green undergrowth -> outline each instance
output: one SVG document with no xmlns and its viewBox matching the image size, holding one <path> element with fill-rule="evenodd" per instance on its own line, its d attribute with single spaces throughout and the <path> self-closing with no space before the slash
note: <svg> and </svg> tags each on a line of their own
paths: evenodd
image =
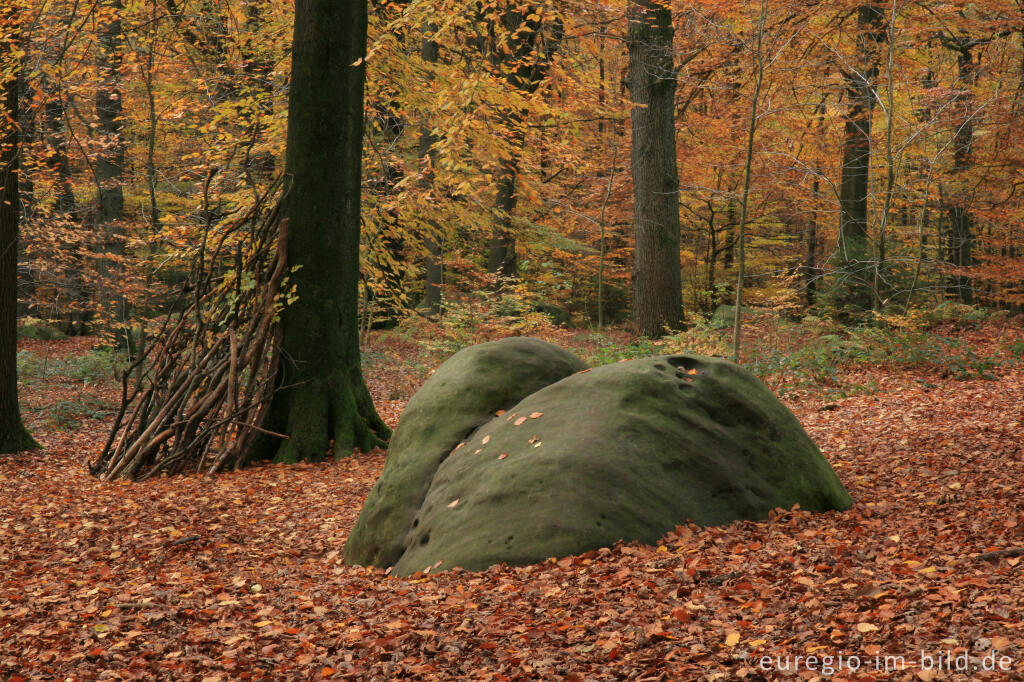
<svg viewBox="0 0 1024 682">
<path fill-rule="evenodd" d="M 972 329 L 982 322 L 976 318 L 952 327 L 937 328 L 938 322 L 900 318 L 890 321 L 878 320 L 870 324 L 847 327 L 833 321 L 809 316 L 797 322 L 773 315 L 765 315 L 747 325 L 743 339 L 742 363 L 782 394 L 801 389 L 820 388 L 831 398 L 873 392 L 876 387 L 871 379 L 856 383 L 847 378 L 851 370 L 873 368 L 912 370 L 920 369 L 958 380 L 979 379 L 995 379 L 995 371 L 1002 367 L 1018 363 L 1021 357 L 996 346 L 976 347 L 955 333 L 966 328 Z M 676 351 L 687 350 L 713 355 L 731 356 L 731 329 L 717 329 L 705 324 L 697 324 L 688 331 L 665 340 L 664 345 Z"/>
<path fill-rule="evenodd" d="M 57 398 L 39 407 L 25 407 L 26 411 L 32 412 L 56 430 L 69 430 L 79 428 L 86 419 L 103 419 L 111 416 L 117 408 L 115 404 L 90 392 L 91 388 L 117 380 L 125 365 L 124 355 L 105 348 L 82 353 L 60 354 L 38 353 L 25 350 L 19 351 L 17 357 L 19 382 L 24 385 L 42 385 L 55 382 L 70 384 L 76 389 L 74 396 Z"/>
<path fill-rule="evenodd" d="M 27 384 L 50 381 L 55 379 L 88 384 L 94 384 L 118 378 L 127 364 L 124 355 L 109 349 L 96 349 L 83 354 L 43 354 L 21 349 L 17 355 L 18 375 L 20 382 Z"/>
<path fill-rule="evenodd" d="M 84 394 L 72 399 L 61 399 L 38 408 L 28 408 L 57 430 L 70 430 L 80 428 L 84 419 L 104 419 L 111 416 L 115 413 L 115 406 L 109 402 L 96 396 Z"/>
<path fill-rule="evenodd" d="M 1001 343 L 974 343 L 984 325 L 999 325 L 999 316 L 968 306 L 950 303 L 900 316 L 881 317 L 859 326 L 846 326 L 827 318 L 808 316 L 796 320 L 769 310 L 759 310 L 745 316 L 741 362 L 780 394 L 810 390 L 830 399 L 872 392 L 878 387 L 858 369 L 920 370 L 955 380 L 994 379 L 999 370 L 1024 362 L 1024 340 L 1012 340 Z M 450 355 L 464 347 L 509 335 L 534 335 L 567 348 L 593 366 L 661 354 L 685 352 L 731 358 L 732 329 L 703 318 L 691 321 L 688 330 L 656 340 L 638 337 L 621 328 L 602 330 L 572 330 L 555 326 L 532 310 L 518 309 L 519 315 L 490 315 L 484 306 L 465 306 L 437 319 L 409 318 L 395 330 L 379 333 L 363 356 L 368 370 L 400 367 L 402 372 L 419 383 Z"/>
</svg>

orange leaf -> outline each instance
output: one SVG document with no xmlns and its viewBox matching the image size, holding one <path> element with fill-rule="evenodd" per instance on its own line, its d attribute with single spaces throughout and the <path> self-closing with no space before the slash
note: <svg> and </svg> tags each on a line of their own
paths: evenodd
<svg viewBox="0 0 1024 682">
<path fill-rule="evenodd" d="M 687 609 L 680 607 L 672 610 L 671 615 L 679 621 L 686 624 L 690 619 L 690 615 Z"/>
<path fill-rule="evenodd" d="M 1010 641 L 1006 637 L 1000 636 L 995 636 L 991 638 L 992 648 L 998 651 L 1006 648 L 1010 645 Z"/>
</svg>

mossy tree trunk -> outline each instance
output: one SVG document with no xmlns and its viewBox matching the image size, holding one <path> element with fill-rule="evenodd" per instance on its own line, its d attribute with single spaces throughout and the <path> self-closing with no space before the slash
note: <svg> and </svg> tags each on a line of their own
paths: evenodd
<svg viewBox="0 0 1024 682">
<path fill-rule="evenodd" d="M 680 254 L 679 190 L 674 119 L 676 85 L 673 54 L 673 27 L 670 7 L 660 0 L 631 0 L 627 9 L 629 62 L 628 83 L 632 104 L 632 167 L 634 189 L 636 241 L 633 274 L 633 304 L 634 320 L 641 333 L 658 337 L 667 329 L 676 329 L 681 325 L 682 309 Z"/>
<path fill-rule="evenodd" d="M 856 9 L 856 63 L 843 70 L 848 101 L 847 119 L 845 123 L 840 191 L 839 253 L 838 258 L 841 276 L 835 299 L 836 305 L 848 313 L 855 313 L 871 309 L 875 297 L 872 289 L 870 276 L 872 253 L 869 230 L 868 209 L 872 119 L 876 96 L 875 81 L 879 71 L 880 45 L 885 38 L 884 17 L 880 4 L 874 0 Z"/>
<path fill-rule="evenodd" d="M 343 456 L 356 448 L 366 451 L 383 442 L 390 432 L 377 414 L 361 373 L 358 330 L 358 298 L 361 162 L 367 13 L 366 0 L 297 0 L 296 5 L 285 171 L 289 181 L 283 212 L 289 222 L 287 245 L 290 284 L 294 284 L 298 298 L 284 310 L 281 320 L 281 356 L 277 387 L 265 427 L 288 437 L 284 440 L 266 439 L 254 454 L 281 462 L 320 461 L 330 453 Z"/>
<path fill-rule="evenodd" d="M 0 182 L 2 186 L 0 197 L 0 452 L 7 453 L 38 448 L 37 444 L 24 427 L 20 416 L 17 381 L 17 258 L 18 225 L 20 214 L 19 185 L 19 147 L 20 143 L 19 114 L 20 69 L 17 60 L 18 31 L 21 8 L 6 3 L 0 11 L 0 95 L 2 102 L 0 113 Z"/>
</svg>

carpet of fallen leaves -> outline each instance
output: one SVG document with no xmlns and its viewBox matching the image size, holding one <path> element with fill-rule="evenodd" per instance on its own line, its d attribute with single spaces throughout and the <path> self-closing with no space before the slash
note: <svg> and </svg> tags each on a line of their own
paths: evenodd
<svg viewBox="0 0 1024 682">
<path fill-rule="evenodd" d="M 931 371 L 859 371 L 879 387 L 871 394 L 830 401 L 802 394 L 789 403 L 826 455 L 856 502 L 847 512 L 816 515 L 781 509 L 771 519 L 707 529 L 681 525 L 657 546 L 624 544 L 534 566 L 400 578 L 342 563 L 342 548 L 367 492 L 382 469 L 383 453 L 375 452 L 324 465 L 265 466 L 217 477 L 162 478 L 138 484 L 98 482 L 84 471 L 106 438 L 105 421 L 84 419 L 76 430 L 54 430 L 38 407 L 82 393 L 82 383 L 54 381 L 22 390 L 31 426 L 46 451 L 0 457 L 0 679 L 51 679 L 634 679 L 1020 679 L 1024 678 L 1024 556 L 986 554 L 1024 546 L 1024 377 L 1018 365 L 989 380 L 952 381 Z M 392 423 L 421 378 L 376 365 L 369 380 L 384 416 Z M 86 340 L 46 345 L 46 353 L 82 353 Z M 116 385 L 89 387 L 115 400 Z"/>
</svg>

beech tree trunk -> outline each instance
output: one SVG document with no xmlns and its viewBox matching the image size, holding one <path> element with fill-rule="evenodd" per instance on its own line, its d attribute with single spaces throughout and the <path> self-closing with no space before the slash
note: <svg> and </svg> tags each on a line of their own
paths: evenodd
<svg viewBox="0 0 1024 682">
<path fill-rule="evenodd" d="M 953 138 L 954 174 L 964 174 L 971 170 L 973 163 L 973 149 L 975 124 L 974 99 L 972 89 L 975 84 L 978 65 L 972 49 L 980 43 L 967 37 L 950 38 L 943 35 L 943 44 L 957 53 L 959 95 L 956 102 L 956 127 Z M 947 208 L 950 224 L 947 259 L 955 269 L 950 279 L 949 294 L 965 303 L 973 303 L 973 281 L 964 271 L 973 264 L 973 220 L 970 210 L 970 200 L 963 188 L 958 188 L 953 194 Z"/>
<path fill-rule="evenodd" d="M 44 121 L 46 142 L 50 156 L 50 165 L 56 174 L 54 207 L 58 215 L 65 218 L 71 217 L 76 213 L 77 203 L 72 184 L 66 130 L 64 95 L 53 84 L 47 76 L 43 75 L 40 79 L 43 91 L 46 95 L 46 102 L 44 108 Z"/>
<path fill-rule="evenodd" d="M 427 253 L 424 264 L 425 278 L 424 295 L 419 306 L 435 314 L 440 312 L 442 303 L 441 290 L 443 275 L 442 248 L 437 236 L 428 234 L 424 238 L 424 243 Z M 421 126 L 419 142 L 419 159 L 424 168 L 422 186 L 425 192 L 433 192 L 433 163 L 435 156 L 432 149 L 437 140 L 431 133 L 429 120 Z M 434 63 L 439 59 L 439 47 L 437 43 L 425 37 L 421 45 L 421 57 L 425 62 Z"/>
<path fill-rule="evenodd" d="M 516 241 L 512 231 L 512 215 L 517 202 L 516 181 L 518 170 L 518 157 L 502 161 L 498 172 L 495 177 L 497 187 L 495 203 L 497 217 L 495 230 L 489 240 L 488 257 L 488 271 L 506 278 L 514 278 L 517 273 Z M 506 116 L 506 124 L 511 128 L 518 128 L 521 124 L 521 118 L 517 116 Z M 516 149 L 520 149 L 522 145 L 522 137 L 516 134 L 514 141 Z"/>
<path fill-rule="evenodd" d="M 805 300 L 808 307 L 814 306 L 816 302 L 818 262 L 818 221 L 817 202 L 820 195 L 820 180 L 816 175 L 812 187 L 812 195 L 815 203 L 810 212 L 805 235 L 806 249 L 804 270 L 805 294 Z"/>
<path fill-rule="evenodd" d="M 124 53 L 124 38 L 121 19 L 124 8 L 122 0 L 101 0 L 98 5 L 98 38 L 99 48 L 97 68 L 100 81 L 96 91 L 95 108 L 98 125 L 98 149 L 94 171 L 97 184 L 97 203 L 96 224 L 101 231 L 102 249 L 107 254 L 118 256 L 125 254 L 123 174 L 125 161 L 125 148 L 123 114 L 122 70 Z M 122 347 L 131 348 L 132 340 L 127 328 L 128 304 L 120 285 L 119 272 L 122 268 L 111 258 L 101 256 L 96 263 L 96 270 L 101 279 L 99 303 L 113 307 L 113 323 L 119 343 Z"/>
<path fill-rule="evenodd" d="M 885 38 L 884 14 L 880 5 L 874 1 L 857 9 L 856 38 L 857 44 L 855 65 L 844 70 L 848 107 L 845 125 L 840 190 L 839 254 L 840 281 L 837 286 L 835 301 L 837 306 L 853 314 L 871 309 L 873 301 L 871 269 L 872 254 L 869 234 L 868 205 L 872 118 L 875 101 L 875 83 L 879 70 L 879 46 Z"/>
<path fill-rule="evenodd" d="M 658 0 L 631 0 L 627 9 L 629 65 L 627 78 L 632 102 L 632 166 L 635 207 L 635 250 L 633 274 L 633 302 L 634 320 L 640 332 L 650 336 L 659 336 L 667 329 L 678 329 L 682 319 L 680 253 L 679 190 L 674 119 L 676 85 L 673 55 L 673 26 L 669 7 Z"/>
<path fill-rule="evenodd" d="M 95 109 L 99 126 L 99 152 L 96 159 L 95 172 L 98 185 L 98 210 L 97 221 L 112 237 L 106 248 L 118 253 L 123 252 L 123 244 L 117 223 L 123 219 L 124 209 L 124 199 L 122 183 L 125 155 L 123 132 L 123 112 L 121 86 L 121 71 L 124 47 L 121 20 L 123 5 L 122 0 L 103 0 L 98 8 L 102 19 L 98 30 L 100 47 L 98 67 L 100 84 L 97 89 Z"/>
<path fill-rule="evenodd" d="M 290 284 L 294 284 L 298 298 L 281 315 L 281 361 L 266 429 L 287 436 L 283 441 L 268 436 L 253 454 L 280 462 L 319 461 L 331 454 L 346 455 L 356 448 L 366 452 L 387 438 L 390 432 L 376 412 L 361 371 L 358 329 L 358 296 L 361 168 L 367 15 L 366 0 L 297 0 L 296 4 L 285 167 L 289 185 L 282 212 L 288 223 L 287 254 Z"/>
<path fill-rule="evenodd" d="M 523 94 L 535 93 L 546 75 L 552 58 L 559 47 L 563 36 L 563 27 L 559 19 L 544 25 L 536 8 L 527 5 L 502 6 L 479 10 L 477 22 L 485 26 L 472 41 L 485 54 L 495 74 L 502 76 L 512 88 Z M 496 173 L 495 224 L 493 232 L 488 241 L 488 271 L 506 278 L 516 277 L 518 269 L 515 237 L 512 228 L 512 215 L 517 202 L 517 178 L 519 166 L 519 153 L 524 144 L 523 113 L 513 108 L 501 113 L 501 123 L 509 137 L 512 154 L 500 163 Z"/>
<path fill-rule="evenodd" d="M 18 400 L 17 371 L 17 247 L 20 210 L 19 185 L 19 148 L 20 144 L 19 109 L 20 68 L 10 56 L 17 53 L 13 48 L 18 44 L 19 8 L 7 5 L 0 9 L 0 95 L 3 104 L 0 113 L 0 181 L 2 188 L 0 195 L 0 454 L 33 449 L 39 447 L 22 424 Z"/>
</svg>

